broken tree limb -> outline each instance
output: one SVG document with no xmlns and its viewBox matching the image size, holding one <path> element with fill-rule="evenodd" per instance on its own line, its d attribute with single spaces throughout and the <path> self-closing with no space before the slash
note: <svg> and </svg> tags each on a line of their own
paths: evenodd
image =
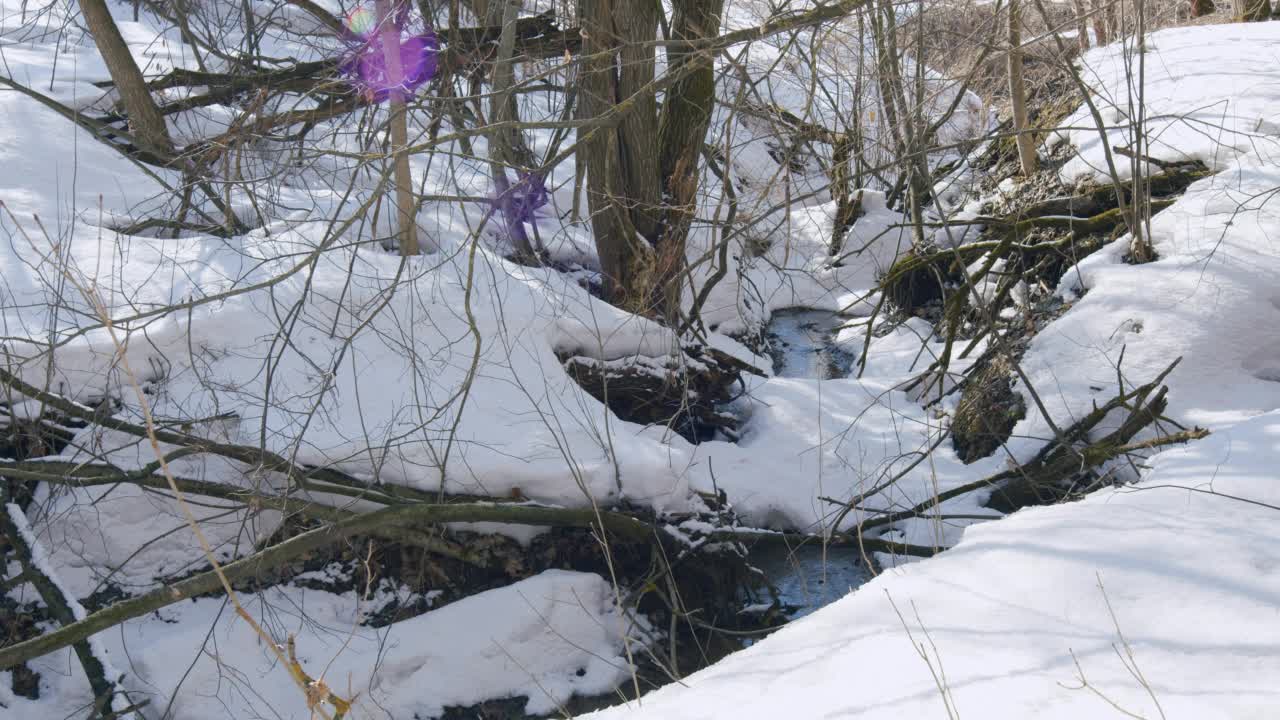
<svg viewBox="0 0 1280 720">
<path fill-rule="evenodd" d="M 659 525 L 622 512 L 550 507 L 525 504 L 467 503 L 463 504 L 401 504 L 364 514 L 352 514 L 325 527 L 303 533 L 252 555 L 223 566 L 223 573 L 231 581 L 241 581 L 285 564 L 306 553 L 317 550 L 352 535 L 383 532 L 387 529 L 413 531 L 427 525 L 456 522 L 493 522 L 540 526 L 585 528 L 615 536 L 618 540 L 636 544 L 670 541 Z M 218 591 L 222 587 L 216 572 L 208 571 L 138 597 L 116 603 L 79 621 L 38 637 L 0 649 L 0 670 L 81 641 L 101 631 L 184 599 Z M 871 538 L 860 539 L 846 534 L 830 539 L 839 544 L 859 544 L 871 550 L 921 556 L 933 555 L 937 550 Z M 714 535 L 723 541 L 748 539 L 742 532 L 727 529 Z M 216 483 L 196 484 L 191 487 L 211 492 L 218 489 Z M 757 540 L 788 537 L 774 533 L 760 533 Z M 801 541 L 800 536 L 791 535 L 791 541 Z M 12 465 L 2 472 L 9 474 L 14 469 Z"/>
<path fill-rule="evenodd" d="M 375 499 L 379 496 L 386 498 L 386 503 L 435 500 L 436 495 L 401 486 L 382 485 L 376 488 L 336 469 L 321 467 L 304 467 L 272 451 L 250 446 L 217 442 L 186 432 L 163 428 L 163 422 L 154 432 L 160 442 L 184 448 L 183 453 L 206 453 L 231 459 L 265 471 L 278 472 L 302 489 L 348 496 L 357 499 Z M 31 385 L 5 369 L 0 368 L 0 383 L 29 398 L 39 401 L 49 408 L 63 415 L 143 439 L 148 438 L 145 426 L 118 418 Z M 151 474 L 160 468 L 158 462 L 144 467 L 144 474 Z"/>
</svg>

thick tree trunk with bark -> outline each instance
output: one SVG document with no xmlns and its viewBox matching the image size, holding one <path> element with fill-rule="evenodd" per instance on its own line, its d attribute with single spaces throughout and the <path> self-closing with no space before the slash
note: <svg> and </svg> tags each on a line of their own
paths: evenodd
<svg viewBox="0 0 1280 720">
<path fill-rule="evenodd" d="M 645 239 L 639 235 L 632 218 L 633 198 L 641 196 L 641 191 L 631 186 L 625 159 L 636 154 L 624 147 L 630 140 L 622 127 L 591 127 L 589 122 L 608 113 L 620 100 L 620 81 L 617 71 L 618 36 L 614 27 L 615 17 L 626 17 L 625 9 L 643 4 L 643 0 L 618 0 L 620 7 L 614 10 L 608 0 L 581 0 L 578 6 L 583 39 L 576 113 L 578 119 L 587 123 L 580 133 L 592 134 L 578 153 L 586 158 L 588 206 L 607 297 L 616 304 L 629 309 L 642 310 L 648 293 L 635 291 L 647 287 L 652 273 L 652 252 Z M 646 10 L 636 10 L 639 15 L 645 16 Z"/>
<path fill-rule="evenodd" d="M 672 47 L 668 52 L 669 71 L 680 75 L 667 94 L 659 124 L 659 158 L 667 211 L 663 231 L 657 246 L 657 289 L 663 313 L 673 327 L 678 319 L 687 238 L 695 212 L 699 179 L 699 160 L 715 103 L 715 81 L 712 55 Z M 695 41 L 714 36 L 720 29 L 723 0 L 674 0 L 671 39 L 679 41 Z"/>
<path fill-rule="evenodd" d="M 633 225 L 638 233 L 650 243 L 656 242 L 660 230 L 662 190 L 660 182 L 658 155 L 654 151 L 658 146 L 657 95 L 649 89 L 655 78 L 655 51 L 652 44 L 657 36 L 657 17 L 661 4 L 644 0 L 608 0 L 612 6 L 614 27 L 619 44 L 616 101 L 633 103 L 635 109 L 623 116 L 620 127 L 619 151 L 623 176 L 631 193 L 628 197 L 628 207 Z M 675 92 L 674 87 L 667 95 L 669 100 Z"/>
<path fill-rule="evenodd" d="M 1104 11 L 1104 5 L 1107 0 L 1092 0 L 1093 24 L 1098 46 L 1106 46 L 1109 42 L 1109 29 L 1108 24 L 1109 10 Z"/>
<path fill-rule="evenodd" d="M 847 133 L 839 137 L 833 139 L 833 159 L 830 173 L 832 193 L 837 205 L 830 247 L 830 253 L 833 258 L 841 254 L 845 235 L 862 213 L 862 191 L 854 192 L 853 172 L 850 166 L 854 161 L 854 146 L 857 136 L 851 133 Z"/>
<path fill-rule="evenodd" d="M 172 155 L 173 148 L 162 116 L 146 85 L 145 80 L 108 10 L 105 0 L 80 0 L 80 6 L 85 22 L 106 65 L 120 96 L 120 101 L 128 115 L 131 130 L 139 144 L 162 157 Z"/>
<path fill-rule="evenodd" d="M 1073 4 L 1075 15 L 1078 44 L 1081 52 L 1087 51 L 1090 47 L 1089 31 L 1086 20 L 1087 12 L 1084 0 L 1073 0 Z"/>
</svg>

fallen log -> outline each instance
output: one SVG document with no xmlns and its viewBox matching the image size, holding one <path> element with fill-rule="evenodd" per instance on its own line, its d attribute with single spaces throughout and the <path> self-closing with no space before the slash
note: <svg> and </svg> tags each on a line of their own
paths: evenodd
<svg viewBox="0 0 1280 720">
<path fill-rule="evenodd" d="M 162 421 L 155 431 L 155 437 L 160 442 L 179 447 L 168 459 L 195 454 L 210 454 L 237 461 L 264 471 L 280 473 L 298 489 L 346 496 L 355 499 L 376 501 L 384 504 L 439 501 L 444 495 L 401 486 L 368 483 L 332 467 L 309 467 L 294 462 L 277 453 L 262 448 L 216 441 L 193 434 L 195 426 L 207 421 L 202 419 L 185 419 L 172 421 Z M 146 427 L 33 386 L 7 370 L 0 368 L 0 386 L 6 386 L 19 394 L 38 401 L 63 416 L 127 434 L 144 440 L 149 437 Z M 139 473 L 148 476 L 160 470 L 159 461 L 146 465 Z M 460 500 L 476 499 L 456 496 Z"/>
<path fill-rule="evenodd" d="M 1061 255 L 1060 260 L 1040 264 L 1035 280 L 1043 280 L 1052 285 L 1062 270 L 1097 250 L 1126 228 L 1125 216 L 1117 205 L 1117 187 L 1107 184 L 1074 196 L 1044 200 L 1002 216 L 981 216 L 967 220 L 930 223 L 930 227 L 983 227 L 985 234 L 996 239 L 975 242 L 948 249 L 913 249 L 897 260 L 880 280 L 880 287 L 889 302 L 905 312 L 914 313 L 942 299 L 948 286 L 958 285 L 966 280 L 963 269 L 990 251 L 1007 259 L 1013 268 L 1033 268 L 1047 255 Z M 1173 197 L 1194 182 L 1212 174 L 1199 164 L 1174 167 L 1145 179 L 1151 198 L 1149 208 L 1153 215 L 1175 203 Z M 1118 189 L 1128 206 L 1132 201 L 1132 188 L 1126 185 Z M 983 278 L 968 278 L 978 283 Z"/>
<path fill-rule="evenodd" d="M 1053 215 L 1093 215 L 1117 207 L 1115 185 L 1105 184 L 1083 193 L 1068 197 L 1047 199 L 1028 206 L 1006 217 L 1010 219 L 1037 217 Z M 1198 163 L 1170 168 L 1160 173 L 1144 178 L 1144 184 L 1152 198 L 1163 198 L 1181 193 L 1191 184 L 1212 174 L 1204 165 Z M 1119 189 L 1124 195 L 1126 203 L 1132 202 L 1132 185 L 1125 185 Z"/>
</svg>

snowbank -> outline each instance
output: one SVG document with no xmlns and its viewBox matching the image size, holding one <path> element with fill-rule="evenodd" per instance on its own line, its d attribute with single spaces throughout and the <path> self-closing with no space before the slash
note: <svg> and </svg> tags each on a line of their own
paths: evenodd
<svg viewBox="0 0 1280 720">
<path fill-rule="evenodd" d="M 1145 102 L 1147 154 L 1163 160 L 1199 159 L 1214 170 L 1225 170 L 1244 158 L 1271 163 L 1280 157 L 1280 122 L 1275 121 L 1275 108 L 1280 99 L 1280 82 L 1275 78 L 1273 58 L 1280 47 L 1280 39 L 1268 24 L 1238 23 L 1164 30 L 1146 39 L 1144 55 L 1116 43 L 1094 50 L 1087 54 L 1084 78 L 1105 124 L 1108 145 L 1132 148 L 1140 100 Z M 1061 124 L 1072 129 L 1058 134 L 1057 141 L 1070 141 L 1080 152 L 1059 171 L 1064 182 L 1103 177 L 1109 172 L 1101 136 L 1087 105 L 1080 108 Z M 1114 160 L 1122 180 L 1132 177 L 1131 159 L 1115 154 Z M 1136 81 L 1127 84 L 1127 73 L 1137 77 L 1140 62 L 1147 78 L 1140 94 Z"/>
<path fill-rule="evenodd" d="M 1140 717 L 1265 718 L 1275 714 L 1275 679 L 1280 676 L 1280 574 L 1274 549 L 1280 540 L 1280 490 L 1274 480 L 1275 459 L 1280 456 L 1280 413 L 1269 413 L 1219 432 L 1192 448 L 1161 454 L 1143 484 L 1097 493 L 1081 503 L 1021 511 L 1003 521 L 970 527 L 960 545 L 937 558 L 888 571 L 842 600 L 788 626 L 763 641 L 637 703 L 587 716 L 594 719 L 815 718 L 940 718 L 955 717 L 1064 719 L 1122 717 L 1107 700 Z M 1204 493 L 1210 491 L 1245 497 L 1274 507 Z"/>
<path fill-rule="evenodd" d="M 347 699 L 356 698 L 352 717 L 437 717 L 446 707 L 471 705 L 486 700 L 525 696 L 528 713 L 550 713 L 574 694 L 599 694 L 612 689 L 630 676 L 627 645 L 646 632 L 616 611 L 613 588 L 598 575 L 551 570 L 510 586 L 472 596 L 392 626 L 374 629 L 360 623 L 391 600 L 385 591 L 341 594 L 284 586 L 256 595 L 244 595 L 241 600 L 279 642 L 294 636 L 299 660 L 310 676 L 323 678 L 334 692 Z M 158 718 L 168 706 L 174 716 L 199 720 L 264 717 L 301 720 L 310 716 L 300 691 L 255 634 L 220 598 L 180 603 L 125 624 L 122 631 L 100 636 L 118 664 L 128 668 L 124 683 L 134 701 L 149 699 Z M 88 699 L 87 684 L 69 648 L 31 662 L 32 668 L 42 675 L 46 697 L 39 701 L 0 695 L 0 719 L 73 717 Z M 0 673 L 1 686 L 8 691 L 8 673 Z"/>
</svg>

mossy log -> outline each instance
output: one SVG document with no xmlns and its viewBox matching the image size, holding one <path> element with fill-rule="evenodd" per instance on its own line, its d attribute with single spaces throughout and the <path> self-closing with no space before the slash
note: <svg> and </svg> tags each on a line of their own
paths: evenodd
<svg viewBox="0 0 1280 720">
<path fill-rule="evenodd" d="M 1056 282 L 1056 275 L 1070 262 L 1077 262 L 1103 246 L 1106 238 L 1125 228 L 1125 216 L 1116 205 L 1116 189 L 1109 185 L 1078 196 L 1045 200 L 1003 217 L 980 217 L 966 221 L 941 224 L 957 226 L 984 225 L 987 234 L 998 239 L 969 243 L 953 249 L 912 249 L 898 259 L 881 279 L 880 287 L 892 305 L 913 315 L 946 297 L 946 287 L 957 285 L 966 280 L 963 269 L 987 252 L 997 251 L 1014 261 L 1014 267 L 1031 267 L 1040 256 L 1055 253 L 1064 255 L 1064 262 L 1042 265 L 1043 280 Z M 1172 170 L 1150 177 L 1149 182 L 1153 196 L 1148 205 L 1153 215 L 1172 205 L 1175 199 L 1159 196 L 1179 192 L 1210 173 L 1201 166 Z M 1027 241 L 1046 233 L 1054 240 Z M 1131 194 L 1127 186 L 1120 191 L 1128 200 Z"/>
<path fill-rule="evenodd" d="M 1074 196 L 1048 199 L 1030 205 L 1005 218 L 1011 221 L 1017 217 L 1038 217 L 1052 215 L 1091 216 L 1117 207 L 1115 185 L 1106 184 Z M 1196 181 L 1213 174 L 1199 162 L 1178 168 L 1171 168 L 1144 179 L 1144 184 L 1153 199 L 1179 194 Z M 1127 184 L 1119 187 L 1128 205 L 1132 199 L 1132 186 Z"/>
<path fill-rule="evenodd" d="M 897 259 L 881 280 L 880 286 L 890 304 L 906 313 L 915 314 L 921 310 L 942 300 L 947 286 L 957 282 L 961 276 L 960 269 L 956 261 L 957 253 L 953 251 L 930 251 L 920 252 L 913 249 Z M 958 252 L 961 257 L 972 255 L 962 248 Z"/>
</svg>

